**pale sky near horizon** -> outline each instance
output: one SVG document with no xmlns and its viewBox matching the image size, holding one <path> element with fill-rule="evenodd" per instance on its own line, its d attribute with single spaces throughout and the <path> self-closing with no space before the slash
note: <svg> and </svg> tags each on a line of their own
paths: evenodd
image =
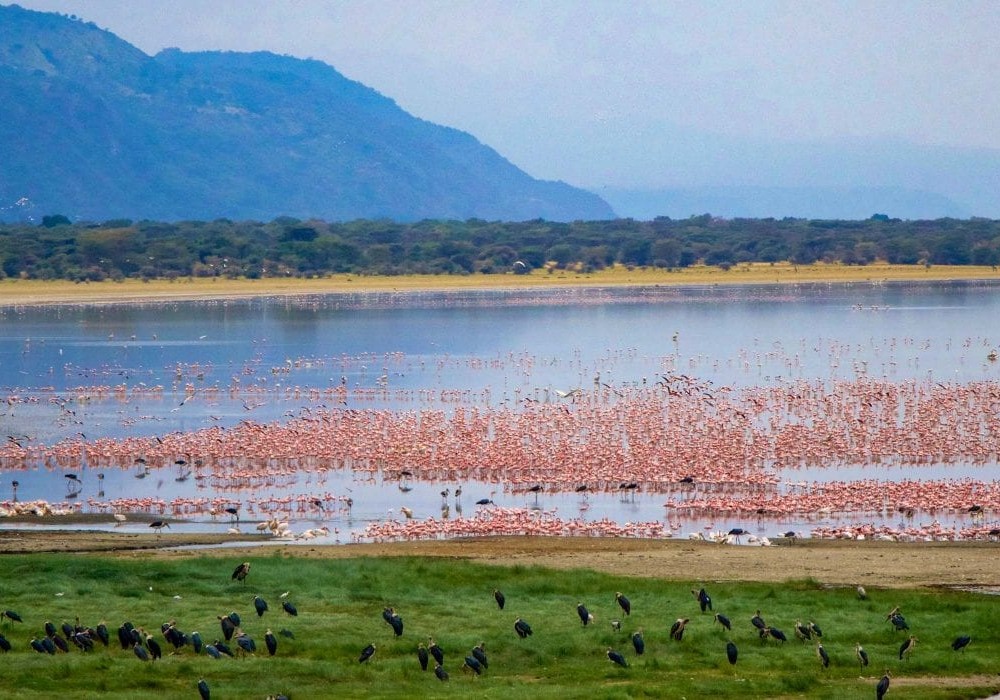
<svg viewBox="0 0 1000 700">
<path fill-rule="evenodd" d="M 744 145 L 881 141 L 1000 150 L 1000 49 L 1000 1 L 724 1 L 458 0 L 296 0 L 18 0 L 27 9 L 75 14 L 151 54 L 169 46 L 186 50 L 268 51 L 324 61 L 347 76 L 381 92 L 414 116 L 467 131 L 534 176 L 589 187 L 655 187 L 668 177 L 656 167 L 676 143 L 713 139 L 739 149 Z"/>
</svg>

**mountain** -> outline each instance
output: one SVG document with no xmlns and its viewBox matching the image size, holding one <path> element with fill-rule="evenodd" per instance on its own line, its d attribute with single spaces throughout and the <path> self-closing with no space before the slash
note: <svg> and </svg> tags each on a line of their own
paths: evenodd
<svg viewBox="0 0 1000 700">
<path fill-rule="evenodd" d="M 563 183 L 536 180 L 467 133 L 420 120 L 403 111 L 392 100 L 346 77 L 321 62 L 265 53 L 183 52 L 171 48 L 152 57 L 91 23 L 57 14 L 29 11 L 15 5 L 0 7 L 0 206 L 10 219 L 31 206 L 36 213 L 61 213 L 73 219 L 145 218 L 165 220 L 222 218 L 268 220 L 284 215 L 333 221 L 382 217 L 406 222 L 426 218 L 523 220 L 540 218 L 557 221 L 610 219 L 615 213 L 599 196 Z"/>
</svg>

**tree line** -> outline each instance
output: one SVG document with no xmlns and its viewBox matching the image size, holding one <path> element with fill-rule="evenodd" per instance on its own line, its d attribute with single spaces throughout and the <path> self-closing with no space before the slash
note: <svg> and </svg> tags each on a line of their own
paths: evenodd
<svg viewBox="0 0 1000 700">
<path fill-rule="evenodd" d="M 540 220 L 518 222 L 429 220 L 406 224 L 387 220 L 360 220 L 336 223 L 282 217 L 269 222 L 218 220 L 169 222 L 116 220 L 99 223 L 73 222 L 63 215 L 44 216 L 41 223 L 0 224 L 0 278 L 88 281 L 132 278 L 321 276 L 339 272 L 363 275 L 517 273 L 541 268 L 592 271 L 616 264 L 636 267 L 681 268 L 697 264 L 726 267 L 745 262 L 839 263 L 858 266 L 878 261 L 900 264 L 997 265 L 1000 261 L 1000 221 L 980 218 L 905 221 L 878 214 L 866 220 L 756 219 L 721 219 L 708 214 L 682 219 L 658 218 L 648 221 L 625 219 L 563 223 Z"/>
</svg>

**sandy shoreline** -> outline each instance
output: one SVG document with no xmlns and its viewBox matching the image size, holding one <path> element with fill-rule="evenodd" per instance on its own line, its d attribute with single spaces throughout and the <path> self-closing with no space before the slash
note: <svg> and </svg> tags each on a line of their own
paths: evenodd
<svg viewBox="0 0 1000 700">
<path fill-rule="evenodd" d="M 1000 592 L 1000 572 L 995 565 L 1000 544 L 981 542 L 955 543 L 910 543 L 803 540 L 772 547 L 738 546 L 674 539 L 659 540 L 574 537 L 505 537 L 393 543 L 347 544 L 326 544 L 321 541 L 293 544 L 276 541 L 265 535 L 194 534 L 115 532 L 81 529 L 20 529 L 0 530 L 0 554 L 57 553 L 97 553 L 130 558 L 212 556 L 240 559 L 271 556 L 335 559 L 362 557 L 440 557 L 501 566 L 541 566 L 561 570 L 588 569 L 619 575 L 672 580 L 732 581 L 783 581 L 809 578 L 830 587 L 903 588 L 936 586 Z"/>
<path fill-rule="evenodd" d="M 538 290 L 595 286 L 685 286 L 761 284 L 824 284 L 951 281 L 1000 281 L 1000 271 L 987 266 L 913 266 L 878 264 L 863 266 L 767 264 L 757 263 L 737 266 L 727 271 L 716 268 L 694 267 L 677 270 L 611 268 L 591 273 L 536 271 L 528 275 L 413 275 L 394 277 L 339 275 L 310 279 L 259 279 L 190 278 L 144 281 L 134 280 L 75 283 L 67 281 L 0 280 L 0 306 L 21 306 L 55 304 L 93 304 L 252 298 L 266 296 L 295 296 L 344 293 L 511 289 Z"/>
</svg>

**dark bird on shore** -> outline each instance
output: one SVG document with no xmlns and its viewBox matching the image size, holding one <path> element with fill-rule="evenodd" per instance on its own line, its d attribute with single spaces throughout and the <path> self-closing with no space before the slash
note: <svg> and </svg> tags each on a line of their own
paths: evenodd
<svg viewBox="0 0 1000 700">
<path fill-rule="evenodd" d="M 505 605 L 505 595 L 500 591 L 494 588 L 493 592 L 493 596 L 500 610 L 503 610 Z"/>
<path fill-rule="evenodd" d="M 210 700 L 210 689 L 207 683 L 204 679 L 199 679 L 197 686 L 201 700 Z"/>
<path fill-rule="evenodd" d="M 888 671 L 886 671 L 879 681 L 876 687 L 876 696 L 877 700 L 883 700 L 884 697 L 889 688 L 890 682 L 890 675 Z"/>
<path fill-rule="evenodd" d="M 226 507 L 223 511 L 230 515 L 232 520 L 239 522 L 240 517 L 239 514 L 239 509 L 235 507 Z"/>
<path fill-rule="evenodd" d="M 45 648 L 37 638 L 32 638 L 29 643 L 32 649 L 39 653 L 47 653 Z"/>
<path fill-rule="evenodd" d="M 481 665 L 483 669 L 488 669 L 488 662 L 484 642 L 481 642 L 473 648 L 471 652 L 473 656 Z"/>
<path fill-rule="evenodd" d="M 760 613 L 758 609 L 752 617 L 750 621 L 753 626 L 759 630 L 764 630 L 767 626 Z"/>
<path fill-rule="evenodd" d="M 110 640 L 109 631 L 105 623 L 102 620 L 95 629 L 95 634 L 96 636 L 104 646 L 108 646 Z"/>
<path fill-rule="evenodd" d="M 712 602 L 711 598 L 706 591 L 704 587 L 697 590 L 692 590 L 692 592 L 699 604 L 701 612 L 704 612 L 712 610 Z"/>
<path fill-rule="evenodd" d="M 419 662 L 422 670 L 425 671 L 427 670 L 429 661 L 429 655 L 426 648 L 424 644 L 420 643 L 417 648 L 417 653 Z"/>
<path fill-rule="evenodd" d="M 817 654 L 824 668 L 828 668 L 830 663 L 830 659 L 828 653 L 825 649 L 821 643 L 818 643 L 816 648 Z"/>
<path fill-rule="evenodd" d="M 250 562 L 243 562 L 234 569 L 231 579 L 245 583 L 245 580 L 250 571 Z"/>
<path fill-rule="evenodd" d="M 5 610 L 0 614 L 0 618 L 6 618 L 10 622 L 23 622 L 21 616 L 16 612 L 12 610 Z"/>
<path fill-rule="evenodd" d="M 221 654 L 217 647 L 213 644 L 209 644 L 204 646 L 205 653 L 215 659 L 221 658 Z"/>
<path fill-rule="evenodd" d="M 645 649 L 645 645 L 641 629 L 632 634 L 631 639 L 634 649 L 637 655 L 642 655 Z"/>
<path fill-rule="evenodd" d="M 145 640 L 150 656 L 153 660 L 162 658 L 162 651 L 160 646 L 152 636 L 152 635 L 147 634 Z"/>
<path fill-rule="evenodd" d="M 203 639 L 198 631 L 191 632 L 190 639 L 191 643 L 194 650 L 195 654 L 200 654 L 204 646 Z"/>
<path fill-rule="evenodd" d="M 428 650 L 430 654 L 435 660 L 439 664 L 443 665 L 444 655 L 443 651 L 439 645 L 435 642 L 433 638 L 429 638 L 428 646 Z"/>
<path fill-rule="evenodd" d="M 285 601 L 282 604 L 282 608 L 288 615 L 293 616 L 297 616 L 298 614 L 297 609 L 291 602 Z"/>
<path fill-rule="evenodd" d="M 968 646 L 971 641 L 971 636 L 967 635 L 963 635 L 956 638 L 951 644 L 952 649 L 956 651 L 963 650 Z"/>
<path fill-rule="evenodd" d="M 143 661 L 149 661 L 150 659 L 149 653 L 139 644 L 137 643 L 133 645 L 133 652 L 137 658 Z"/>
<path fill-rule="evenodd" d="M 630 600 L 626 597 L 620 592 L 616 592 L 615 597 L 616 601 L 627 616 L 630 615 L 631 609 L 631 605 Z"/>
<path fill-rule="evenodd" d="M 611 648 L 607 648 L 607 656 L 609 660 L 618 665 L 627 668 L 628 664 L 626 660 L 623 655 L 619 652 Z"/>
<path fill-rule="evenodd" d="M 268 628 L 265 633 L 264 639 L 266 647 L 270 656 L 274 656 L 277 649 L 277 640 L 271 629 Z"/>
<path fill-rule="evenodd" d="M 823 635 L 822 630 L 812 621 L 808 621 L 808 627 L 810 631 L 814 637 L 821 638 Z"/>
<path fill-rule="evenodd" d="M 731 623 L 730 619 L 726 616 L 720 613 L 716 613 L 714 616 L 714 619 L 727 630 L 731 632 Z"/>
<path fill-rule="evenodd" d="M 742 528 L 733 528 L 728 531 L 727 535 L 733 538 L 737 543 L 741 543 L 741 537 L 745 535 L 749 535 L 750 532 Z"/>
<path fill-rule="evenodd" d="M 584 626 L 588 625 L 594 619 L 593 616 L 582 603 L 578 603 L 577 608 L 577 612 L 579 617 L 581 621 Z"/>
<path fill-rule="evenodd" d="M 478 506 L 482 506 L 494 504 L 494 502 L 490 499 L 486 498 L 482 498 L 477 500 L 475 504 Z"/>
<path fill-rule="evenodd" d="M 670 637 L 676 641 L 681 641 L 686 627 L 690 620 L 687 618 L 678 618 L 672 625 L 670 629 Z"/>
<path fill-rule="evenodd" d="M 54 642 L 51 638 L 47 637 L 43 637 L 40 641 L 44 649 L 47 653 L 51 655 L 55 655 L 57 648 Z"/>
<path fill-rule="evenodd" d="M 621 632 L 621 621 L 617 620 L 612 620 L 610 623 L 613 630 L 617 632 Z"/>
<path fill-rule="evenodd" d="M 788 640 L 785 634 L 782 630 L 777 628 L 771 627 L 767 627 L 767 635 L 780 642 L 783 643 Z"/>
<path fill-rule="evenodd" d="M 52 635 L 47 638 L 51 639 L 56 648 L 65 653 L 69 653 L 69 647 L 67 641 L 57 633 Z"/>
<path fill-rule="evenodd" d="M 519 637 L 523 639 L 534 634 L 529 624 L 520 618 L 516 618 L 514 625 L 514 628 Z"/>
<path fill-rule="evenodd" d="M 358 660 L 360 664 L 369 660 L 375 653 L 376 649 L 375 645 L 370 643 L 362 650 Z"/>
<path fill-rule="evenodd" d="M 796 620 L 794 627 L 794 631 L 797 638 L 798 638 L 803 642 L 812 638 L 812 634 L 808 626 L 802 624 L 800 620 Z"/>
<path fill-rule="evenodd" d="M 221 630 L 226 641 L 231 640 L 236 630 L 236 625 L 229 616 L 218 616 Z"/>
<path fill-rule="evenodd" d="M 267 602 L 263 598 L 256 594 L 253 599 L 254 607 L 257 613 L 258 617 L 262 617 L 265 612 L 269 609 Z"/>
<path fill-rule="evenodd" d="M 911 655 L 916 645 L 917 640 L 916 637 L 911 635 L 899 648 L 899 659 L 903 660 Z"/>
<path fill-rule="evenodd" d="M 55 625 L 50 621 L 46 621 L 44 624 L 45 635 L 49 637 L 53 636 L 57 632 Z"/>
<path fill-rule="evenodd" d="M 403 620 L 399 615 L 394 612 L 392 612 L 386 620 L 386 621 L 392 628 L 394 632 L 394 636 L 398 637 L 402 636 L 404 627 Z"/>
<path fill-rule="evenodd" d="M 295 637 L 294 633 L 290 630 L 286 629 L 281 629 L 278 633 L 282 636 L 289 639 L 294 639 Z"/>
<path fill-rule="evenodd" d="M 897 613 L 890 618 L 890 621 L 893 625 L 895 631 L 900 631 L 909 630 L 909 626 L 905 619 L 901 614 Z"/>
<path fill-rule="evenodd" d="M 443 682 L 449 680 L 449 674 L 445 670 L 440 663 L 436 665 L 434 671 L 435 675 L 439 680 Z"/>
<path fill-rule="evenodd" d="M 94 647 L 93 637 L 87 632 L 80 632 L 74 634 L 70 639 L 80 650 L 85 652 L 92 651 Z"/>
<path fill-rule="evenodd" d="M 10 651 L 12 647 L 9 641 L 0 633 L 0 652 L 6 653 Z"/>
<path fill-rule="evenodd" d="M 235 658 L 232 649 L 226 644 L 223 641 L 216 639 L 213 643 L 214 648 L 220 653 L 230 657 L 231 658 Z"/>
<path fill-rule="evenodd" d="M 471 656 L 466 656 L 464 660 L 463 668 L 468 668 L 473 671 L 477 675 L 481 675 L 482 671 L 482 665 L 475 657 Z"/>
<path fill-rule="evenodd" d="M 159 537 L 162 533 L 162 528 L 170 528 L 169 523 L 163 520 L 155 520 L 149 524 L 149 527 L 155 530 Z"/>
<path fill-rule="evenodd" d="M 244 654 L 254 654 L 256 651 L 256 642 L 245 632 L 241 631 L 235 636 L 235 641 L 240 651 Z"/>
<path fill-rule="evenodd" d="M 731 665 L 735 665 L 737 661 L 738 655 L 738 649 L 736 645 L 731 641 L 727 641 L 726 648 L 727 659 Z"/>
<path fill-rule="evenodd" d="M 856 650 L 856 658 L 858 659 L 859 663 L 862 668 L 869 666 L 869 657 L 866 651 L 859 642 L 858 644 L 857 642 L 855 652 Z"/>
</svg>

